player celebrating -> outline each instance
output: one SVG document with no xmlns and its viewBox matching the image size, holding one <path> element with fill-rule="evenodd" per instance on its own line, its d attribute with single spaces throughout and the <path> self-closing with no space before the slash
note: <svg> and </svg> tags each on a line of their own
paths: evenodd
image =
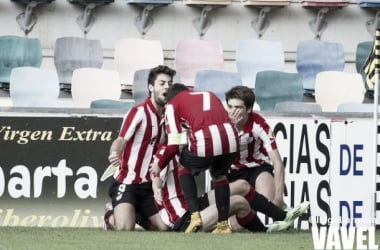
<svg viewBox="0 0 380 250">
<path fill-rule="evenodd" d="M 179 161 L 185 167 L 179 171 L 179 177 L 181 186 L 188 208 L 191 213 L 191 221 L 185 232 L 188 233 L 199 230 L 202 226 L 202 220 L 199 212 L 200 210 L 197 198 L 197 187 L 193 176 L 209 168 L 214 185 L 216 205 L 218 213 L 218 222 L 214 233 L 232 233 L 227 221 L 229 215 L 230 199 L 230 190 L 226 176 L 229 167 L 235 158 L 238 147 L 238 136 L 235 127 L 231 122 L 223 105 L 215 94 L 208 92 L 194 92 L 189 90 L 185 85 L 177 83 L 172 85 L 169 89 L 167 95 L 167 99 L 168 103 L 165 109 L 165 120 L 166 130 L 168 137 L 168 145 L 187 145 L 181 148 L 180 158 Z"/>
</svg>

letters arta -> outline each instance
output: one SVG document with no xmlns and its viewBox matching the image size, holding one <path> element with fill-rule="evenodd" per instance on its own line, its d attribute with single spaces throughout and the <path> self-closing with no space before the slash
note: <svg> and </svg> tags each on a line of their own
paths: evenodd
<svg viewBox="0 0 380 250">
<path fill-rule="evenodd" d="M 54 167 L 47 166 L 43 167 L 41 166 L 36 168 L 32 174 L 30 171 L 31 169 L 22 165 L 17 165 L 11 168 L 9 172 L 9 180 L 5 175 L 3 170 L 0 166 L 0 197 L 4 197 L 5 191 L 8 191 L 8 195 L 12 198 L 18 199 L 19 198 L 39 198 L 46 187 L 43 183 L 50 181 L 56 184 L 56 190 L 52 190 L 56 193 L 56 198 L 61 198 L 65 197 L 67 188 L 67 182 L 68 178 L 74 179 L 74 191 L 76 196 L 81 199 L 93 198 L 97 198 L 98 175 L 95 169 L 89 166 L 84 166 L 78 169 L 75 174 L 72 169 L 67 166 L 65 158 Z"/>
<path fill-rule="evenodd" d="M 0 126 L 0 141 L 7 142 L 5 141 L 15 142 L 22 145 L 27 144 L 34 141 L 51 141 L 55 139 L 59 141 L 112 141 L 112 131 L 100 131 L 92 129 L 84 130 L 78 130 L 75 126 L 65 127 L 61 127 L 60 131 L 31 129 L 15 129 L 10 126 Z"/>
</svg>

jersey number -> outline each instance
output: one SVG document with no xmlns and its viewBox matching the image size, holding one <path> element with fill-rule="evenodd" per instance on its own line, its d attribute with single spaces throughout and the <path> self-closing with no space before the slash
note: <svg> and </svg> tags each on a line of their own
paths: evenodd
<svg viewBox="0 0 380 250">
<path fill-rule="evenodd" d="M 210 94 L 207 92 L 190 92 L 190 94 L 195 95 L 202 95 L 203 107 L 203 111 L 207 111 L 210 110 L 210 105 L 211 107 L 210 100 Z"/>
</svg>

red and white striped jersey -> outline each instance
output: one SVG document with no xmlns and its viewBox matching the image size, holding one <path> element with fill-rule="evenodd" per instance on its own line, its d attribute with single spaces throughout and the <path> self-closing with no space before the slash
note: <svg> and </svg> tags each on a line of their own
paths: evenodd
<svg viewBox="0 0 380 250">
<path fill-rule="evenodd" d="M 162 220 L 168 227 L 173 228 L 174 224 L 186 213 L 187 209 L 186 202 L 181 189 L 178 176 L 178 166 L 177 168 L 178 160 L 178 154 L 166 165 L 166 167 L 161 170 L 160 174 L 160 178 L 163 184 L 162 189 L 162 199 L 163 201 L 161 206 L 156 204 L 160 215 Z M 161 153 L 159 149 L 156 155 Z M 165 148 L 161 149 L 165 151 Z"/>
<path fill-rule="evenodd" d="M 165 112 L 165 117 L 166 131 L 168 135 L 168 144 L 180 144 L 177 142 L 171 142 L 171 134 L 177 135 L 187 131 L 187 142 L 191 153 L 200 157 L 204 157 L 215 156 L 235 152 L 239 149 L 237 132 L 234 126 L 231 122 L 223 105 L 216 95 L 210 92 L 201 92 L 183 91 L 178 94 L 166 105 Z"/>
<path fill-rule="evenodd" d="M 234 163 L 231 167 L 231 169 L 239 169 L 259 166 L 266 162 L 270 164 L 270 159 L 267 153 L 278 148 L 277 146 L 271 129 L 263 117 L 256 113 L 252 112 L 248 117 L 248 120 L 243 128 L 239 133 L 240 145 L 239 157 Z"/>
<path fill-rule="evenodd" d="M 156 144 L 165 142 L 165 138 L 163 120 L 158 114 L 150 99 L 148 97 L 144 102 L 131 108 L 124 117 L 120 131 L 119 136 L 123 137 L 126 142 L 125 148 L 121 160 L 121 165 L 114 175 L 114 178 L 119 182 L 127 184 L 137 184 L 152 181 L 148 170 L 154 153 L 156 148 Z"/>
</svg>

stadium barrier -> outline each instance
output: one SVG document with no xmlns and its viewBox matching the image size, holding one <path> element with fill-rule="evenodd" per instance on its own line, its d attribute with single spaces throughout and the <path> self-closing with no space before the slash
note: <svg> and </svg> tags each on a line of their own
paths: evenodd
<svg viewBox="0 0 380 250">
<path fill-rule="evenodd" d="M 101 227 L 105 204 L 108 200 L 109 179 L 101 183 L 100 178 L 108 163 L 108 151 L 112 141 L 116 138 L 124 114 L 120 111 L 108 111 L 84 109 L 59 111 L 55 112 L 43 109 L 31 112 L 22 112 L 22 109 L 3 109 L 0 116 L 0 226 L 75 227 Z M 373 142 L 371 114 L 359 114 L 355 116 L 339 113 L 321 113 L 319 117 L 308 115 L 303 116 L 285 115 L 277 113 L 262 113 L 272 127 L 286 168 L 286 187 L 284 199 L 288 206 L 294 206 L 307 199 L 311 203 L 309 213 L 296 221 L 294 227 L 301 229 L 310 229 L 312 225 L 337 225 L 341 226 L 354 225 L 372 226 L 378 224 L 375 218 L 376 168 L 373 164 Z M 204 190 L 204 175 L 197 179 L 200 191 Z"/>
</svg>

